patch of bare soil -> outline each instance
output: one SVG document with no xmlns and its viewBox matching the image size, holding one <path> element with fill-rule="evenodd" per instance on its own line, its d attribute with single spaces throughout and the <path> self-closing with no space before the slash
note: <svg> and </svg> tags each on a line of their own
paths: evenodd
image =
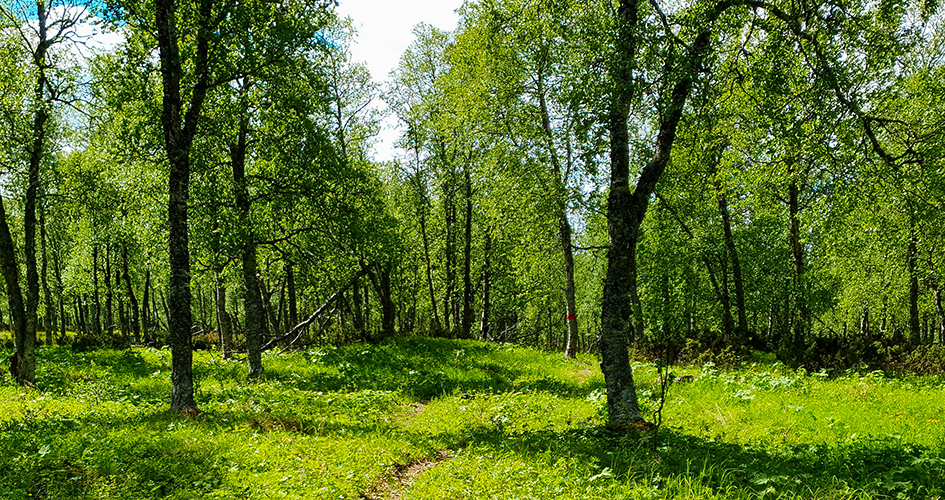
<svg viewBox="0 0 945 500">
<path fill-rule="evenodd" d="M 428 403 L 426 402 L 419 402 L 411 404 L 411 408 L 405 415 L 403 424 L 405 425 L 409 424 L 412 418 L 418 415 L 423 412 L 426 407 Z"/>
<path fill-rule="evenodd" d="M 451 457 L 453 452 L 449 450 L 440 450 L 434 458 L 418 460 L 405 464 L 398 464 L 392 467 L 386 476 L 381 478 L 366 491 L 360 497 L 365 500 L 400 500 L 403 494 L 416 479 L 422 473 L 433 468 Z M 411 404 L 411 408 L 401 417 L 403 425 L 408 425 L 412 420 L 422 413 L 429 403 L 425 401 Z"/>
<path fill-rule="evenodd" d="M 398 464 L 393 467 L 389 476 L 381 479 L 369 488 L 367 492 L 361 495 L 362 499 L 371 500 L 400 500 L 401 496 L 420 474 L 435 467 L 452 456 L 452 450 L 440 450 L 435 458 L 415 461 L 408 464 Z"/>
<path fill-rule="evenodd" d="M 572 372 L 571 375 L 572 379 L 577 382 L 582 384 L 592 377 L 593 373 L 590 369 L 585 369 L 580 371 Z"/>
</svg>

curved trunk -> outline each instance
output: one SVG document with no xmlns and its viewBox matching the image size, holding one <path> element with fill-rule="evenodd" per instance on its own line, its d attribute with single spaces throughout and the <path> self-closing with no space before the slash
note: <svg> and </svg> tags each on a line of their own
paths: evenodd
<svg viewBox="0 0 945 500">
<path fill-rule="evenodd" d="M 549 151 L 552 169 L 554 175 L 556 216 L 558 225 L 558 237 L 564 263 L 565 295 L 565 303 L 566 307 L 565 316 L 568 331 L 565 351 L 565 355 L 571 358 L 575 357 L 579 338 L 579 333 L 576 310 L 576 289 L 574 279 L 574 265 L 572 235 L 572 230 L 567 214 L 567 173 L 562 172 L 561 163 L 554 142 L 554 136 L 544 90 L 543 74 L 540 69 L 537 80 L 539 106 L 541 117 L 542 129 L 544 133 L 546 145 Z"/>
<path fill-rule="evenodd" d="M 19 281 L 19 276 L 16 257 L 15 247 L 8 224 L 2 196 L 0 199 L 0 265 L 6 285 L 6 294 L 9 302 L 11 325 L 16 343 L 16 353 L 11 360 L 11 370 L 18 383 L 31 383 L 33 379 L 26 379 L 21 369 L 30 361 L 25 355 L 25 349 L 21 349 L 27 336 L 26 331 L 27 326 L 24 303 Z"/>
</svg>

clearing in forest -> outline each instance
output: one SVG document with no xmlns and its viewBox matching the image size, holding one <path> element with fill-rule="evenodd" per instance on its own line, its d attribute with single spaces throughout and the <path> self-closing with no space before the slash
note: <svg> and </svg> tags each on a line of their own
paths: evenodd
<svg viewBox="0 0 945 500">
<path fill-rule="evenodd" d="M 64 346 L 40 349 L 37 390 L 14 386 L 7 376 L 0 387 L 0 495 L 4 498 L 110 499 L 175 498 L 371 498 L 435 499 L 526 498 L 583 499 L 606 498 L 942 498 L 945 481 L 945 427 L 940 418 L 945 382 L 937 377 L 890 378 L 880 373 L 807 374 L 776 363 L 747 363 L 732 371 L 711 365 L 676 369 L 676 375 L 693 375 L 693 382 L 671 386 L 664 412 L 664 425 L 656 438 L 616 432 L 604 426 L 603 380 L 592 355 L 569 360 L 560 355 L 507 345 L 411 337 L 376 345 L 314 348 L 304 352 L 265 355 L 266 373 L 259 381 L 246 382 L 244 365 L 209 352 L 196 352 L 199 416 L 182 417 L 168 412 L 170 352 L 156 349 L 110 350 L 76 353 Z M 645 411 L 654 411 L 658 394 L 655 368 L 640 362 L 634 366 Z"/>
</svg>

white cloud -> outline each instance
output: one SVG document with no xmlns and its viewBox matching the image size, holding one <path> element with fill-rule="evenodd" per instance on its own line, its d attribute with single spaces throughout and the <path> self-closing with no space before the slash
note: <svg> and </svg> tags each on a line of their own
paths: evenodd
<svg viewBox="0 0 945 500">
<path fill-rule="evenodd" d="M 340 17 L 350 17 L 358 31 L 355 43 L 351 48 L 353 60 L 365 62 L 375 81 L 386 81 L 391 71 L 398 65 L 400 57 L 414 40 L 412 28 L 419 23 L 426 23 L 448 31 L 455 30 L 458 20 L 456 10 L 463 4 L 463 0 L 423 0 L 407 2 L 384 2 L 373 0 L 342 0 L 337 10 Z M 395 152 L 393 145 L 400 133 L 396 119 L 390 118 L 384 122 L 375 147 L 375 161 L 387 161 L 393 159 Z"/>
<path fill-rule="evenodd" d="M 356 42 L 352 49 L 355 60 L 365 61 L 375 80 L 387 79 L 389 72 L 396 67 L 400 57 L 413 40 L 412 28 L 419 23 L 431 24 L 441 29 L 451 31 L 456 27 L 458 17 L 455 11 L 463 4 L 462 0 L 425 0 L 406 2 L 381 2 L 374 0 L 342 0 L 337 10 L 340 17 L 351 17 L 358 32 Z"/>
</svg>

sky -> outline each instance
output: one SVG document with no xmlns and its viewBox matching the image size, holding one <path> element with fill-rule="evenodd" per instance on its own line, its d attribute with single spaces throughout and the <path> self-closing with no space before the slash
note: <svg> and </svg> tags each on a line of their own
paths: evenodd
<svg viewBox="0 0 945 500">
<path fill-rule="evenodd" d="M 376 82 L 383 82 L 388 79 L 390 71 L 396 67 L 401 56 L 414 39 L 412 29 L 416 24 L 425 23 L 450 31 L 455 30 L 458 20 L 457 10 L 462 4 L 463 0 L 413 0 L 409 2 L 395 2 L 376 0 L 341 0 L 336 10 L 340 17 L 350 17 L 357 31 L 356 41 L 351 50 L 354 61 L 364 61 Z M 374 149 L 375 161 L 390 161 L 398 152 L 392 145 L 399 135 L 396 118 L 391 117 L 384 122 Z"/>
</svg>

